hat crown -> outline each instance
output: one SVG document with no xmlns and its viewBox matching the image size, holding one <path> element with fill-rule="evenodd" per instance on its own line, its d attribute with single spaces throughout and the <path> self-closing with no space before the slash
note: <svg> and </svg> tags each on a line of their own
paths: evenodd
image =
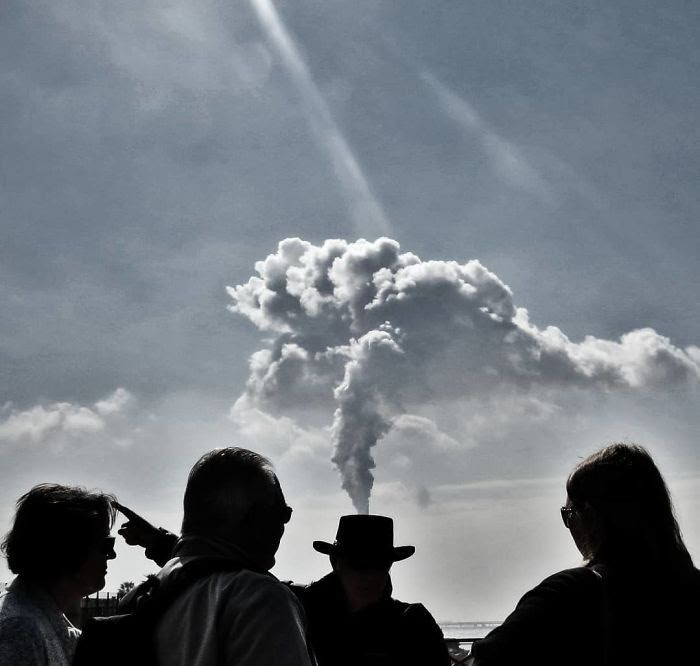
<svg viewBox="0 0 700 666">
<path fill-rule="evenodd" d="M 393 552 L 393 520 L 389 517 L 374 515 L 359 514 L 343 516 L 340 519 L 336 535 L 335 544 L 343 551 L 360 555 L 381 554 L 387 554 Z"/>
<path fill-rule="evenodd" d="M 358 563 L 377 565 L 399 561 L 411 556 L 415 551 L 415 546 L 403 546 L 393 547 L 393 520 L 386 516 L 363 514 L 342 516 L 339 522 L 335 542 L 331 544 L 324 541 L 313 541 L 313 548 L 318 552 L 328 555 L 350 559 Z"/>
</svg>

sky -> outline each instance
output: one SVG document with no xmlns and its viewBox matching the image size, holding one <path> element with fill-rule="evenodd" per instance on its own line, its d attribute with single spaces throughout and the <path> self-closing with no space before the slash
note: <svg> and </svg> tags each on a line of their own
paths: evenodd
<svg viewBox="0 0 700 666">
<path fill-rule="evenodd" d="M 282 579 L 308 582 L 329 571 L 328 559 L 311 549 L 313 539 L 333 541 L 339 516 L 364 509 L 394 517 L 396 545 L 414 544 L 417 554 L 392 569 L 396 597 L 424 603 L 440 621 L 502 620 L 523 593 L 549 574 L 581 561 L 558 516 L 567 475 L 580 459 L 612 441 L 638 442 L 650 450 L 668 481 L 690 553 L 700 561 L 700 457 L 698 453 L 700 354 L 700 224 L 700 131 L 698 87 L 700 10 L 693 2 L 436 0 L 429 3 L 384 0 L 92 1 L 7 0 L 0 9 L 0 312 L 0 527 L 9 529 L 16 499 L 36 483 L 50 481 L 103 489 L 159 525 L 178 530 L 186 473 L 202 452 L 239 444 L 271 457 L 293 512 L 273 571 Z M 108 575 L 106 591 L 155 570 L 142 554 L 120 542 Z M 1 560 L 0 582 L 12 579 Z"/>
</svg>

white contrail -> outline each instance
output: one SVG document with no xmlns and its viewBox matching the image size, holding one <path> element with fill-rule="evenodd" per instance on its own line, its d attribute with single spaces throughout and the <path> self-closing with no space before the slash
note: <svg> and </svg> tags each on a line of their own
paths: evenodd
<svg viewBox="0 0 700 666">
<path fill-rule="evenodd" d="M 471 104 L 450 89 L 428 70 L 423 70 L 420 75 L 423 80 L 435 94 L 445 114 L 465 130 L 477 138 L 481 143 L 490 164 L 498 176 L 508 184 L 526 192 L 545 203 L 553 203 L 554 197 L 551 188 L 537 169 L 527 161 L 518 147 L 501 136 L 481 118 Z"/>
<path fill-rule="evenodd" d="M 280 54 L 282 62 L 296 85 L 308 110 L 308 119 L 311 129 L 329 155 L 336 174 L 351 205 L 358 233 L 364 236 L 373 237 L 391 234 L 391 226 L 379 202 L 373 193 L 359 163 L 347 141 L 337 125 L 327 104 L 320 93 L 300 52 L 271 0 L 250 0 L 252 6 L 257 15 L 268 38 Z"/>
</svg>

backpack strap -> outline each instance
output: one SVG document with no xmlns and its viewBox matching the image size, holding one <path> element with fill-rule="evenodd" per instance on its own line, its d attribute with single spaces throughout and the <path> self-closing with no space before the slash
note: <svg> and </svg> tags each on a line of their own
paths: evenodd
<svg viewBox="0 0 700 666">
<path fill-rule="evenodd" d="M 600 596 L 602 627 L 602 666 L 610 666 L 611 652 L 613 634 L 612 615 L 610 604 L 610 597 L 608 587 L 608 574 L 607 567 L 601 564 L 597 564 L 587 567 L 598 579 L 601 592 Z"/>
<path fill-rule="evenodd" d="M 120 608 L 121 615 L 92 618 L 86 623 L 76 649 L 73 666 L 122 666 L 126 664 L 133 666 L 153 666 L 156 662 L 153 637 L 157 623 L 170 606 L 185 590 L 201 578 L 220 572 L 240 570 L 241 566 L 223 558 L 198 558 L 175 570 L 162 582 L 155 576 L 151 576 L 135 590 L 136 593 L 127 608 Z"/>
<path fill-rule="evenodd" d="M 148 616 L 150 621 L 157 620 L 184 591 L 200 579 L 216 573 L 241 570 L 240 565 L 224 558 L 198 558 L 181 566 L 170 574 L 163 582 L 155 576 L 141 595 L 137 595 L 134 601 L 135 605 L 134 612 L 141 616 Z"/>
</svg>

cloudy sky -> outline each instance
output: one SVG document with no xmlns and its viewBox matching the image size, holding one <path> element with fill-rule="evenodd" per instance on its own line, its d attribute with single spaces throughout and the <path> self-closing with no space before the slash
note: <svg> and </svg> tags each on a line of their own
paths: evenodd
<svg viewBox="0 0 700 666">
<path fill-rule="evenodd" d="M 396 518 L 396 542 L 416 544 L 417 555 L 393 569 L 397 597 L 423 601 L 439 620 L 500 620 L 521 594 L 547 574 L 580 561 L 558 516 L 566 474 L 582 456 L 615 439 L 646 444 L 667 476 L 691 553 L 700 560 L 700 459 L 698 455 L 700 346 L 700 244 L 699 10 L 692 2 L 392 1 L 151 0 L 116 2 L 10 0 L 0 8 L 0 276 L 0 524 L 8 528 L 16 498 L 37 482 L 54 481 L 103 488 L 159 524 L 177 530 L 184 482 L 191 464 L 207 449 L 230 444 L 245 445 L 272 457 L 294 512 L 274 570 L 281 578 L 308 581 L 325 573 L 328 561 L 310 548 L 312 539 L 333 540 L 338 516 L 364 507 Z M 153 570 L 141 555 L 122 544 L 108 578 L 108 590 Z M 2 561 L 0 581 L 11 579 Z"/>
</svg>

